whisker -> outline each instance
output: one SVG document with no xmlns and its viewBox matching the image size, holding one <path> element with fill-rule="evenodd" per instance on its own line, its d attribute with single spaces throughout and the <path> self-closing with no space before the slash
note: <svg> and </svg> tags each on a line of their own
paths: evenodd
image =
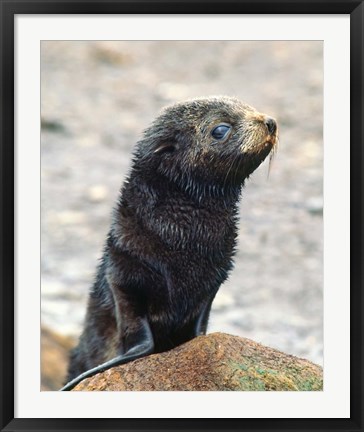
<svg viewBox="0 0 364 432">
<path fill-rule="evenodd" d="M 279 142 L 279 139 L 277 138 L 275 143 L 270 153 L 269 160 L 268 171 L 267 175 L 267 179 L 269 179 L 270 174 L 272 166 L 273 166 L 273 162 L 275 155 L 276 155 Z"/>
</svg>

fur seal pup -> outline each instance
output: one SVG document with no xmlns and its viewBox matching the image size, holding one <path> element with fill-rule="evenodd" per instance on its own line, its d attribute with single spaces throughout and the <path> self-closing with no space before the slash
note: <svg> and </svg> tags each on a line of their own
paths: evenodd
<svg viewBox="0 0 364 432">
<path fill-rule="evenodd" d="M 96 279 L 90 293 L 84 329 L 78 344 L 71 355 L 68 373 L 69 383 L 61 390 L 70 390 L 83 379 L 114 366 L 157 352 L 168 350 L 206 332 L 208 318 L 212 302 L 220 286 L 226 279 L 232 267 L 237 235 L 237 215 L 240 193 L 245 181 L 277 145 L 277 121 L 234 98 L 226 97 L 210 97 L 191 100 L 167 107 L 145 132 L 136 147 L 130 172 L 121 189 Z"/>
</svg>

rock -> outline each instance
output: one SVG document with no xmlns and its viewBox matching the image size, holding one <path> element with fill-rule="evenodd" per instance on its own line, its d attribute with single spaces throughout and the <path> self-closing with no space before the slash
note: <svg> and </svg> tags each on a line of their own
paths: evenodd
<svg viewBox="0 0 364 432">
<path fill-rule="evenodd" d="M 86 213 L 81 211 L 76 210 L 72 210 L 66 211 L 68 210 L 64 211 L 61 211 L 57 213 L 58 222 L 62 225 L 80 225 L 85 223 L 86 221 Z"/>
<path fill-rule="evenodd" d="M 227 391 L 231 390 L 242 391 L 317 391 L 322 390 L 323 386 L 322 368 L 306 360 L 295 357 L 261 345 L 253 341 L 239 337 L 220 333 L 215 333 L 198 337 L 170 351 L 149 356 L 108 370 L 85 380 L 75 387 L 74 391 L 123 391 L 127 390 L 136 391 Z"/>
<path fill-rule="evenodd" d="M 95 44 L 92 49 L 91 53 L 97 63 L 101 63 L 119 67 L 128 64 L 132 62 L 132 58 L 130 54 L 124 51 L 119 45 L 113 41 L 100 41 Z"/>
<path fill-rule="evenodd" d="M 58 390 L 65 384 L 65 380 L 68 361 L 69 351 L 75 344 L 74 338 L 59 335 L 42 325 L 41 332 L 41 391 Z"/>
<path fill-rule="evenodd" d="M 323 213 L 323 198 L 321 197 L 311 197 L 311 198 L 307 200 L 306 205 L 308 212 L 314 215 L 322 215 Z"/>
<path fill-rule="evenodd" d="M 60 133 L 65 132 L 66 129 L 62 122 L 58 120 L 54 119 L 50 119 L 42 117 L 41 120 L 41 127 L 42 131 L 47 131 L 56 133 Z"/>
<path fill-rule="evenodd" d="M 105 186 L 101 185 L 94 185 L 89 188 L 87 192 L 88 198 L 90 201 L 95 203 L 104 201 L 107 197 L 108 193 L 108 189 Z"/>
</svg>

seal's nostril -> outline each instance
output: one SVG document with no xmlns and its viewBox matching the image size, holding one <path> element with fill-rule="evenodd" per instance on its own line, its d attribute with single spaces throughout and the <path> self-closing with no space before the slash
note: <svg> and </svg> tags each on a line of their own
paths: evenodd
<svg viewBox="0 0 364 432">
<path fill-rule="evenodd" d="M 277 129 L 277 125 L 276 121 L 272 118 L 268 118 L 270 117 L 266 118 L 265 122 L 264 122 L 268 129 L 269 134 L 271 134 L 271 135 L 275 133 Z"/>
</svg>

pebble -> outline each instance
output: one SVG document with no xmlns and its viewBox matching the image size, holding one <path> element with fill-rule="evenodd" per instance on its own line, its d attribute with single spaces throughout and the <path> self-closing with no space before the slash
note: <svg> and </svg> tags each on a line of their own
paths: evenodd
<svg viewBox="0 0 364 432">
<path fill-rule="evenodd" d="M 86 220 L 86 216 L 84 212 L 79 211 L 65 210 L 67 211 L 62 211 L 55 214 L 56 218 L 59 223 L 63 225 L 67 225 L 80 224 L 85 222 Z"/>
<path fill-rule="evenodd" d="M 314 215 L 322 215 L 323 213 L 323 198 L 321 197 L 311 197 L 313 198 L 308 199 L 306 203 L 306 207 L 309 213 L 313 214 Z"/>
<path fill-rule="evenodd" d="M 189 93 L 189 90 L 187 86 L 180 84 L 173 83 L 169 82 L 164 82 L 159 85 L 157 89 L 160 96 L 166 100 L 181 100 L 187 98 Z"/>
<path fill-rule="evenodd" d="M 235 301 L 233 297 L 230 293 L 225 292 L 223 290 L 219 291 L 215 298 L 213 303 L 214 307 L 214 309 L 219 310 L 224 308 L 229 307 L 234 305 Z"/>
<path fill-rule="evenodd" d="M 88 199 L 92 202 L 99 202 L 103 201 L 107 198 L 108 194 L 108 190 L 105 186 L 101 185 L 94 185 L 89 188 L 87 192 Z"/>
</svg>

